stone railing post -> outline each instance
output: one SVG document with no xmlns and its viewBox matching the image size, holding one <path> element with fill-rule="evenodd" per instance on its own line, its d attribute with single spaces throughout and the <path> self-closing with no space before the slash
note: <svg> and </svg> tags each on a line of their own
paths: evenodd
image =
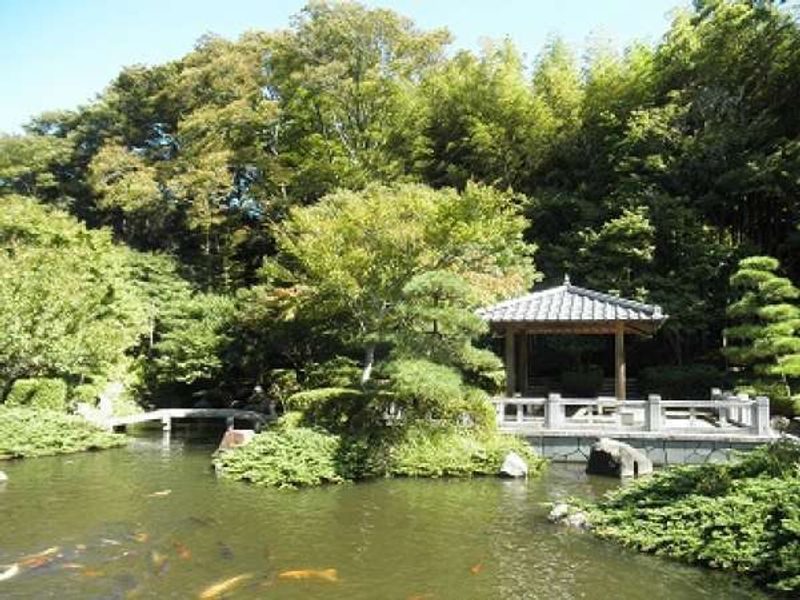
<svg viewBox="0 0 800 600">
<path fill-rule="evenodd" d="M 564 407 L 561 401 L 561 395 L 554 393 L 549 394 L 545 403 L 545 429 L 557 429 L 563 427 L 565 422 L 565 416 Z"/>
<path fill-rule="evenodd" d="M 751 431 L 757 435 L 768 435 L 770 431 L 770 419 L 769 398 L 762 396 L 756 397 L 751 407 Z"/>
<path fill-rule="evenodd" d="M 524 408 L 522 403 L 521 402 L 516 404 L 516 421 L 518 424 L 522 424 L 524 420 Z"/>
<path fill-rule="evenodd" d="M 661 401 L 662 399 L 660 395 L 654 394 L 650 394 L 647 399 L 647 403 L 645 407 L 645 425 L 647 431 L 660 431 L 663 426 L 662 408 Z"/>
<path fill-rule="evenodd" d="M 729 415 L 729 408 L 725 406 L 717 406 L 718 422 L 720 426 L 724 426 L 728 425 Z M 717 402 L 724 402 L 725 399 L 720 388 L 711 388 L 711 400 Z"/>
<path fill-rule="evenodd" d="M 753 414 L 752 407 L 745 406 L 745 404 L 750 402 L 749 394 L 745 393 L 736 394 L 736 399 L 741 403 L 739 407 L 738 406 L 739 422 L 743 425 L 753 426 Z"/>
<path fill-rule="evenodd" d="M 496 418 L 496 422 L 498 426 L 502 426 L 504 421 L 505 407 L 505 403 L 501 400 L 497 400 L 493 402 L 495 410 Z"/>
</svg>

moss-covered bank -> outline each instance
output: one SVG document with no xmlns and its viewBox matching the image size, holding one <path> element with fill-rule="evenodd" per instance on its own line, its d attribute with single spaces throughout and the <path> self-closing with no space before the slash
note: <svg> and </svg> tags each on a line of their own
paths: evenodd
<svg viewBox="0 0 800 600">
<path fill-rule="evenodd" d="M 773 590 L 797 598 L 800 591 L 800 445 L 787 439 L 754 451 L 730 464 L 713 464 L 672 468 L 611 493 L 597 503 L 584 505 L 596 534 L 639 550 L 672 557 L 688 562 L 733 571 L 747 575 Z"/>
<path fill-rule="evenodd" d="M 0 458 L 6 459 L 34 457 L 109 448 L 124 445 L 126 439 L 124 435 L 109 433 L 90 424 L 81 417 L 49 410 L 0 406 Z"/>
<path fill-rule="evenodd" d="M 379 477 L 403 476 L 414 477 L 466 477 L 497 474 L 506 454 L 513 450 L 528 462 L 531 476 L 537 474 L 544 467 L 544 460 L 536 457 L 524 442 L 515 437 L 494 432 L 448 426 L 420 425 L 396 430 L 390 429 L 359 436 L 337 435 L 317 429 L 282 425 L 257 435 L 248 445 L 217 454 L 214 464 L 222 477 L 276 487 L 300 487 Z"/>
</svg>

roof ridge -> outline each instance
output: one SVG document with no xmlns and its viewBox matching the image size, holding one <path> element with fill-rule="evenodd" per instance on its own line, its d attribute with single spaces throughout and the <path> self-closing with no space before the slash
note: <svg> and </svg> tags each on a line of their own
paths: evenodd
<svg viewBox="0 0 800 600">
<path fill-rule="evenodd" d="M 606 292 L 602 292 L 574 285 L 569 285 L 569 291 L 574 291 L 576 294 L 621 305 L 627 308 L 632 308 L 651 309 L 655 312 L 660 312 L 661 306 L 654 304 L 650 304 L 617 296 Z"/>
</svg>

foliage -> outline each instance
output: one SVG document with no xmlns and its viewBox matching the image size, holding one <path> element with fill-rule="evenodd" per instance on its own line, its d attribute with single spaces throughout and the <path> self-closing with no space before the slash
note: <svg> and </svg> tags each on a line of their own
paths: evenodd
<svg viewBox="0 0 800 600">
<path fill-rule="evenodd" d="M 275 429 L 258 434 L 249 444 L 216 454 L 215 465 L 223 477 L 251 482 L 258 485 L 286 488 L 336 483 L 346 480 L 393 476 L 432 477 L 467 477 L 479 475 L 496 475 L 506 454 L 512 450 L 525 458 L 533 475 L 544 467 L 544 461 L 536 457 L 525 442 L 513 436 L 446 426 L 419 426 L 408 429 L 365 430 L 356 435 L 342 437 L 297 424 L 299 418 L 291 418 Z"/>
<path fill-rule="evenodd" d="M 530 474 L 535 475 L 543 468 L 544 461 L 535 456 L 526 442 L 514 436 L 490 432 L 480 433 L 466 429 L 427 427 L 422 426 L 410 429 L 399 443 L 393 445 L 389 451 L 389 463 L 388 474 L 395 476 L 428 477 L 468 477 L 476 475 L 497 475 L 506 455 L 512 451 L 524 458 L 528 465 Z"/>
<path fill-rule="evenodd" d="M 589 509 L 595 532 L 601 536 L 641 550 L 747 574 L 773 589 L 788 592 L 800 590 L 800 448 L 795 441 L 784 440 L 755 450 L 731 464 L 712 464 L 671 468 L 613 492 Z"/>
<path fill-rule="evenodd" d="M 725 388 L 726 376 L 724 372 L 713 365 L 701 364 L 691 364 L 678 366 L 649 367 L 642 370 L 639 375 L 639 385 L 643 393 L 659 394 L 665 399 L 679 400 L 684 399 L 703 399 L 708 397 L 711 388 Z"/>
<path fill-rule="evenodd" d="M 5 406 L 23 406 L 36 409 L 59 411 L 64 412 L 67 407 L 66 403 L 67 397 L 67 383 L 60 379 L 36 378 L 38 379 L 20 379 L 14 382 L 5 401 Z"/>
<path fill-rule="evenodd" d="M 88 423 L 81 417 L 69 415 L 60 412 L 19 407 L 0 406 L 0 457 L 7 458 L 33 457 L 109 448 L 125 444 L 125 436 L 104 431 Z"/>
<path fill-rule="evenodd" d="M 775 258 L 754 256 L 740 260 L 738 269 L 731 278 L 731 285 L 740 292 L 740 297 L 729 305 L 727 314 L 735 324 L 725 328 L 729 343 L 723 352 L 731 362 L 746 369 L 743 383 L 749 384 L 757 389 L 761 379 L 768 385 L 770 381 L 783 383 L 783 398 L 792 397 L 791 378 L 800 378 L 800 307 L 796 304 L 800 291 L 789 279 L 775 274 L 780 265 Z"/>
<path fill-rule="evenodd" d="M 28 198 L 10 196 L 3 200 L 4 210 L 0 212 L 0 351 L 0 379 L 4 383 L 3 398 L 17 378 L 38 376 L 87 377 L 105 370 L 121 359 L 125 351 L 134 346 L 146 329 L 146 313 L 135 292 L 126 282 L 129 251 L 113 245 L 106 231 L 91 231 L 63 213 L 47 209 Z"/>
<path fill-rule="evenodd" d="M 302 427 L 291 427 L 283 429 L 266 431 L 258 434 L 246 445 L 218 453 L 214 460 L 215 467 L 222 476 L 226 478 L 247 481 L 257 485 L 287 488 L 319 485 L 325 483 L 337 483 L 343 481 L 337 472 L 334 459 L 339 443 L 338 436 L 313 429 Z"/>
<path fill-rule="evenodd" d="M 471 185 L 461 194 L 451 190 L 436 191 L 418 184 L 389 187 L 372 186 L 359 193 L 341 191 L 326 197 L 314 206 L 293 209 L 285 222 L 273 231 L 280 249 L 276 259 L 267 263 L 264 274 L 268 281 L 291 287 L 301 308 L 311 313 L 339 319 L 338 332 L 344 339 L 361 347 L 365 353 L 363 381 L 369 380 L 377 343 L 391 340 L 397 321 L 407 313 L 401 301 L 418 290 L 405 287 L 425 272 L 444 271 L 462 276 L 474 289 L 476 299 L 487 300 L 522 289 L 531 281 L 534 273 L 529 256 L 531 249 L 521 241 L 523 223 L 509 197 L 487 188 Z"/>
</svg>

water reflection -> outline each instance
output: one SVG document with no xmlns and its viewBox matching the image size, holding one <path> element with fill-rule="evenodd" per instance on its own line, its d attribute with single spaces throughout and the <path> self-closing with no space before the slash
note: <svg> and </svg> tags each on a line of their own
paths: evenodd
<svg viewBox="0 0 800 600">
<path fill-rule="evenodd" d="M 61 557 L 0 583 L 1 598 L 197 598 L 216 585 L 246 574 L 223 597 L 297 599 L 553 599 L 698 600 L 712 598 L 739 599 L 764 597 L 731 577 L 639 555 L 547 523 L 545 502 L 571 495 L 596 496 L 613 485 L 612 481 L 587 478 L 579 468 L 554 466 L 543 480 L 503 481 L 493 479 L 424 481 L 400 480 L 338 486 L 298 492 L 279 492 L 216 480 L 208 462 L 214 444 L 201 443 L 176 427 L 166 448 L 158 434 L 135 441 L 129 448 L 76 456 L 16 462 L 4 466 L 11 480 L 0 500 L 4 523 L 0 529 L 0 564 L 12 564 L 22 556 L 58 545 Z M 336 577 L 279 575 L 288 572 L 325 573 L 335 569 Z"/>
</svg>

